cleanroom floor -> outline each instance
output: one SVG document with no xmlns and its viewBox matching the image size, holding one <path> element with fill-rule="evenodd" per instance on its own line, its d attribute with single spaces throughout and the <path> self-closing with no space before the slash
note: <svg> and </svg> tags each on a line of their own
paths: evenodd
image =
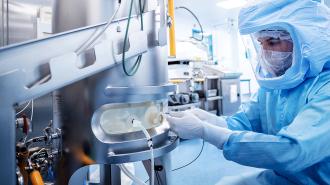
<svg viewBox="0 0 330 185">
<path fill-rule="evenodd" d="M 255 171 L 260 169 L 243 166 L 225 159 L 221 150 L 218 149 L 212 145 L 205 143 L 203 151 L 199 158 L 193 163 L 186 167 L 176 171 L 171 172 L 171 176 L 173 185 L 213 185 L 217 183 L 222 177 L 228 176 L 232 176 L 247 172 Z M 183 140 L 180 144 L 175 150 L 171 152 L 172 169 L 179 167 L 188 163 L 196 157 L 200 151 L 202 146 L 202 140 Z M 136 175 L 141 179 L 148 179 L 146 172 L 141 162 L 139 163 L 134 163 L 135 171 Z"/>
</svg>

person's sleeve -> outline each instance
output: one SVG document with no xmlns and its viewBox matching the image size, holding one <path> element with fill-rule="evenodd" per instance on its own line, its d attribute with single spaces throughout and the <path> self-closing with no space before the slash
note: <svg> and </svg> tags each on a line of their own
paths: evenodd
<svg viewBox="0 0 330 185">
<path fill-rule="evenodd" d="M 330 156 L 330 85 L 328 84 L 311 98 L 309 102 L 305 105 L 295 118 L 293 122 L 288 126 L 283 128 L 277 135 L 269 135 L 252 132 L 233 133 L 224 145 L 224 156 L 229 160 L 234 161 L 243 165 L 262 168 L 286 171 L 300 171 L 310 166 L 326 159 Z M 291 108 L 295 108 L 294 104 Z"/>
<path fill-rule="evenodd" d="M 259 102 L 259 94 L 260 92 L 253 94 L 249 102 L 241 105 L 240 108 L 238 112 L 232 116 L 226 118 L 227 124 L 229 129 L 237 131 L 251 131 L 260 132 L 261 128 L 260 123 L 261 123 L 260 119 Z"/>
</svg>

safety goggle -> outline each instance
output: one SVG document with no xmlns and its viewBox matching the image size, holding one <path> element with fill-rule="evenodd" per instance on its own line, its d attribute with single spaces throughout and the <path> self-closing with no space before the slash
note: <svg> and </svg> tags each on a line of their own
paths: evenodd
<svg viewBox="0 0 330 185">
<path fill-rule="evenodd" d="M 256 40 L 266 40 L 268 42 L 274 43 L 274 44 L 278 43 L 283 40 L 292 42 L 292 39 L 289 33 L 289 32 L 282 30 L 263 30 L 258 32 L 257 32 L 253 34 L 252 33 L 252 37 Z"/>
</svg>

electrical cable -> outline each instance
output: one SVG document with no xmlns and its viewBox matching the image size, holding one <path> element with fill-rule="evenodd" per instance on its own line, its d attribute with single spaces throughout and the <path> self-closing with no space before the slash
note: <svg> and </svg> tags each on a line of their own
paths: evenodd
<svg viewBox="0 0 330 185">
<path fill-rule="evenodd" d="M 170 171 L 173 171 L 171 172 L 179 170 L 188 166 L 195 162 L 201 155 L 204 149 L 205 143 L 205 141 L 203 140 L 201 149 L 197 156 L 190 162 L 180 167 L 176 168 Z M 151 179 L 146 179 L 144 183 L 146 183 Z"/>
<path fill-rule="evenodd" d="M 138 56 L 138 57 L 135 62 L 135 63 L 131 69 L 130 68 L 130 72 L 128 72 L 126 67 L 125 60 L 126 45 L 128 37 L 128 32 L 130 24 L 132 11 L 133 5 L 133 0 L 132 0 L 130 6 L 130 8 L 128 20 L 125 34 L 123 50 L 122 59 L 122 64 L 124 72 L 127 76 L 134 76 L 139 68 L 142 58 L 142 54 Z M 139 7 L 141 15 L 140 16 L 141 26 L 141 30 L 143 30 L 143 12 L 141 4 L 141 0 L 139 0 Z"/>
<path fill-rule="evenodd" d="M 159 185 L 162 185 L 162 182 L 159 174 L 156 170 L 155 172 L 156 176 L 156 179 Z M 147 183 L 150 179 L 148 179 L 143 183 Z"/>
<path fill-rule="evenodd" d="M 123 67 L 124 71 L 127 76 L 131 76 L 135 75 L 140 66 L 141 61 L 142 59 L 142 55 L 139 55 L 135 63 L 131 69 L 130 68 L 130 72 L 128 71 L 127 71 L 125 63 L 125 53 L 126 45 L 128 34 L 129 27 L 130 23 L 134 0 L 131 1 L 129 16 L 128 17 L 128 21 L 125 35 L 123 51 L 123 58 L 122 56 Z M 79 55 L 94 44 L 97 39 L 103 34 L 113 21 L 120 8 L 120 1 L 118 7 L 115 11 L 113 15 L 109 20 L 102 30 L 95 35 L 93 35 L 77 49 L 76 53 Z M 139 7 L 141 15 L 140 14 L 141 20 L 141 30 L 143 30 L 143 13 L 145 6 L 146 2 L 144 1 L 143 9 L 142 10 L 141 0 L 139 0 Z"/>
<path fill-rule="evenodd" d="M 16 113 L 16 116 L 23 112 L 23 111 L 27 109 L 27 107 L 31 104 L 31 100 L 30 100 L 23 109 Z"/>
<path fill-rule="evenodd" d="M 126 45 L 128 37 L 128 33 L 130 24 L 133 5 L 134 0 L 131 0 L 129 14 L 128 18 L 127 23 L 124 40 L 123 46 L 122 61 L 122 65 L 124 72 L 127 76 L 134 76 L 138 70 L 140 66 L 142 58 L 142 54 L 139 55 L 136 60 L 133 66 L 128 71 L 126 65 L 125 52 L 126 54 Z M 141 26 L 141 30 L 142 32 L 144 28 L 143 24 L 143 11 L 142 7 L 141 0 L 139 0 L 140 18 Z"/>
<path fill-rule="evenodd" d="M 30 121 L 32 125 L 34 111 L 34 100 L 32 100 L 31 107 L 31 114 Z"/>
<path fill-rule="evenodd" d="M 193 158 L 195 159 L 190 162 L 180 167 L 176 168 L 170 171 L 176 171 L 186 167 L 190 165 L 196 161 L 201 155 L 203 151 L 205 145 L 205 141 L 203 140 L 201 149 L 199 153 L 195 158 Z"/>
<path fill-rule="evenodd" d="M 176 168 L 170 171 L 176 171 L 186 167 L 190 165 L 196 161 L 201 155 L 204 149 L 205 143 L 205 141 L 203 140 L 201 149 L 198 155 L 190 162 L 180 167 Z M 146 179 L 144 183 L 146 183 L 151 179 Z"/>
<path fill-rule="evenodd" d="M 154 185 L 154 178 L 155 174 L 154 163 L 155 165 L 154 159 L 154 155 L 153 146 L 150 147 L 149 145 L 150 149 L 151 157 L 151 171 L 150 169 L 151 177 L 151 181 L 150 185 Z M 152 141 L 151 142 L 152 144 Z"/>
<path fill-rule="evenodd" d="M 161 178 L 159 174 L 160 173 L 156 171 L 156 173 L 158 177 L 159 181 L 159 185 L 163 185 L 162 179 Z"/>
<path fill-rule="evenodd" d="M 120 9 L 121 5 L 119 2 L 119 5 L 112 16 L 110 18 L 107 23 L 100 32 L 98 32 L 95 36 L 95 34 L 90 37 L 89 36 L 89 40 L 88 38 L 87 41 L 82 44 L 77 50 L 76 52 L 78 56 L 79 55 L 95 43 L 105 31 L 106 31 L 113 21 L 117 14 L 119 9 Z"/>
<path fill-rule="evenodd" d="M 158 185 L 161 185 L 160 181 L 161 183 L 160 177 L 157 171 L 155 172 L 156 174 L 156 178 Z"/>
<path fill-rule="evenodd" d="M 199 20 L 195 13 L 194 13 L 188 8 L 184 6 L 178 6 L 180 7 L 176 7 L 176 9 L 183 9 L 187 11 L 195 18 L 198 23 L 200 27 L 201 35 L 202 33 L 201 37 L 202 35 L 201 39 L 200 39 L 193 37 L 192 38 L 198 41 L 203 41 L 204 37 L 204 33 L 202 25 Z"/>
<path fill-rule="evenodd" d="M 32 124 L 34 112 L 34 100 L 30 100 L 27 104 L 23 109 L 16 113 L 16 116 L 20 114 L 27 109 L 30 104 L 31 104 L 31 108 L 30 123 Z M 28 134 L 26 134 L 25 138 L 22 140 L 25 142 L 28 136 Z"/>
</svg>

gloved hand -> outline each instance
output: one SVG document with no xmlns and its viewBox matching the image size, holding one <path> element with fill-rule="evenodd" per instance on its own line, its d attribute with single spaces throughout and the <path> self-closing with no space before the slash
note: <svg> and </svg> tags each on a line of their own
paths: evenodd
<svg viewBox="0 0 330 185">
<path fill-rule="evenodd" d="M 187 139 L 191 139 L 202 138 L 203 134 L 203 125 L 204 123 L 198 118 L 193 114 L 187 111 L 182 111 L 184 112 L 170 112 L 170 114 L 166 118 L 170 125 L 172 131 L 176 132 L 179 136 L 180 138 Z"/>
<path fill-rule="evenodd" d="M 234 132 L 226 128 L 223 128 L 209 124 L 209 123 L 204 122 L 195 116 L 195 115 L 188 111 L 183 111 L 185 112 L 179 112 L 175 113 L 175 112 L 170 113 L 166 118 L 169 123 L 171 127 L 171 130 L 178 134 L 180 138 L 187 139 L 192 139 L 201 138 L 210 143 L 221 149 L 223 148 L 223 144 L 227 141 L 229 137 L 229 136 Z"/>
<path fill-rule="evenodd" d="M 201 109 L 197 108 L 195 108 L 193 109 L 187 110 L 192 113 L 196 116 L 201 120 L 205 122 L 209 123 L 213 125 L 221 127 L 228 128 L 226 120 L 222 117 L 220 117 L 218 116 Z"/>
</svg>

